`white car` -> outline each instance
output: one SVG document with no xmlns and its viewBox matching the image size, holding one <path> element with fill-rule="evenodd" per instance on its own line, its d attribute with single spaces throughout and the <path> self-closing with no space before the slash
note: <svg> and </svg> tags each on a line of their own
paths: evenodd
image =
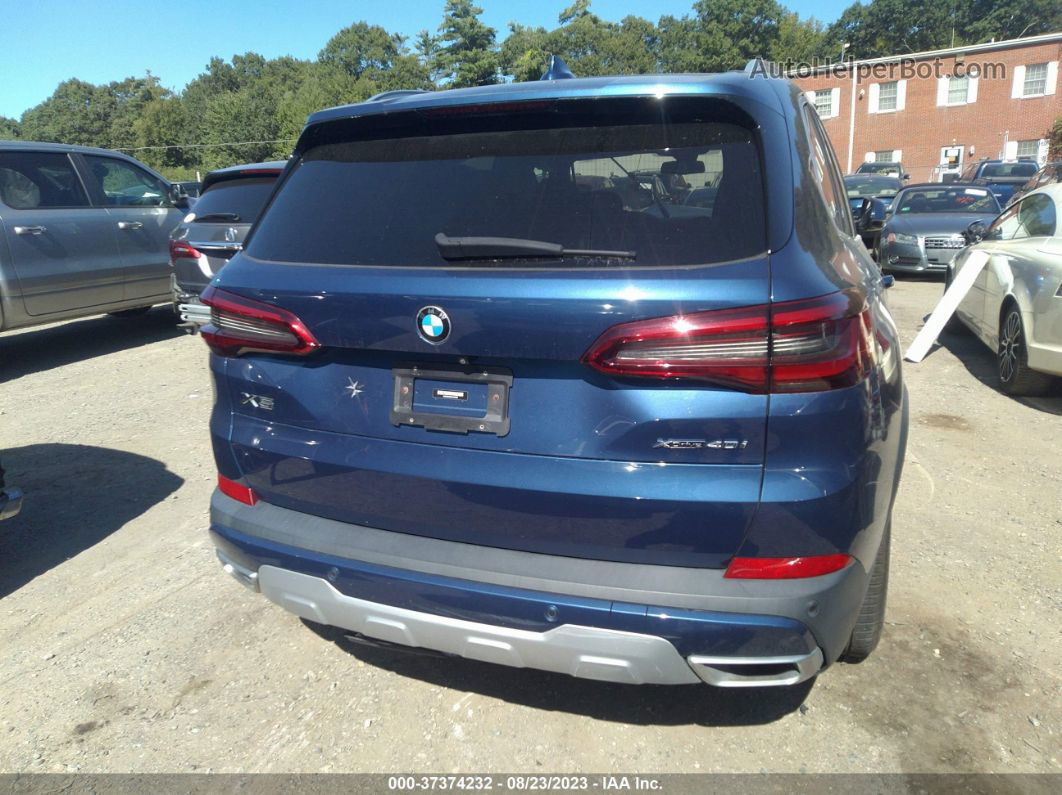
<svg viewBox="0 0 1062 795">
<path fill-rule="evenodd" d="M 950 264 L 947 274 L 948 285 L 973 251 L 986 251 L 990 259 L 958 307 L 949 328 L 967 327 L 997 354 L 997 372 L 1001 390 L 1012 395 L 1040 395 L 1052 388 L 1054 377 L 1062 376 L 1062 201 L 1062 184 L 1050 184 L 1029 193 L 998 216 L 986 230 L 972 223 L 967 236 L 977 241 L 966 247 Z"/>
</svg>

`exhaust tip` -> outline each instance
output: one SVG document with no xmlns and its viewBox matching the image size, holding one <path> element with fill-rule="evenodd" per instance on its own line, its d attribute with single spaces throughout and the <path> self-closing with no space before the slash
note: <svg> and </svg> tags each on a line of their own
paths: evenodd
<svg viewBox="0 0 1062 795">
<path fill-rule="evenodd" d="M 823 668 L 824 658 L 821 649 L 817 648 L 808 654 L 771 657 L 717 657 L 694 655 L 687 658 L 687 662 L 698 677 L 708 684 L 718 687 L 763 687 L 796 685 L 813 677 Z"/>
</svg>

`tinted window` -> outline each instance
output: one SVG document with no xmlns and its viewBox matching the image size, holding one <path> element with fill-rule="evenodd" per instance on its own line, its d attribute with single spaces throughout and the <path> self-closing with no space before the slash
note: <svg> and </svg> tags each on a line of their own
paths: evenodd
<svg viewBox="0 0 1062 795">
<path fill-rule="evenodd" d="M 1014 205 L 998 217 L 991 225 L 985 236 L 985 240 L 1008 240 L 1012 238 L 1018 227 L 1018 219 L 1017 214 L 1019 205 Z"/>
<path fill-rule="evenodd" d="M 1021 202 L 1018 215 L 1019 221 L 1019 230 L 1014 237 L 1049 237 L 1055 235 L 1056 217 L 1054 202 L 1047 195 L 1037 194 L 1027 198 Z"/>
<path fill-rule="evenodd" d="M 946 188 L 925 187 L 921 188 L 903 190 L 894 200 L 895 213 L 902 214 L 945 213 L 953 212 L 970 213 L 997 213 L 1000 208 L 994 196 L 987 189 L 962 187 Z"/>
<path fill-rule="evenodd" d="M 820 131 L 818 118 L 810 107 L 805 106 L 805 117 L 811 144 L 811 170 L 819 185 L 834 222 L 840 230 L 851 233 L 850 215 L 844 191 L 835 173 L 827 139 Z"/>
<path fill-rule="evenodd" d="M 857 169 L 857 173 L 877 174 L 888 175 L 899 175 L 901 172 L 901 165 L 890 162 L 863 162 Z"/>
<path fill-rule="evenodd" d="M 172 206 L 168 185 L 142 169 L 128 162 L 108 157 L 88 155 L 85 159 L 89 167 L 90 172 L 103 194 L 104 203 L 108 206 Z"/>
<path fill-rule="evenodd" d="M 550 241 L 568 248 L 636 251 L 635 265 L 662 265 L 716 262 L 751 256 L 766 250 L 764 202 L 759 155 L 751 133 L 739 125 L 709 121 L 693 123 L 671 119 L 657 106 L 655 114 L 627 113 L 622 124 L 600 111 L 582 113 L 567 127 L 562 112 L 515 123 L 543 125 L 538 129 L 511 129 L 512 117 L 458 128 L 453 134 L 434 134 L 442 121 L 416 130 L 424 134 L 322 144 L 303 153 L 253 234 L 248 250 L 252 257 L 275 260 L 378 265 L 445 265 L 433 239 L 440 232 L 450 236 L 495 236 Z M 605 265 L 615 261 L 569 257 L 572 266 Z"/>
<path fill-rule="evenodd" d="M 0 201 L 14 209 L 28 209 L 90 206 L 81 183 L 67 155 L 62 153 L 32 152 L 0 152 Z"/>
<path fill-rule="evenodd" d="M 897 179 L 890 177 L 869 176 L 861 177 L 851 176 L 844 179 L 847 196 L 851 198 L 882 197 L 892 197 L 901 189 L 902 183 Z"/>
<path fill-rule="evenodd" d="M 988 179 L 997 178 L 1029 177 L 1035 174 L 1038 168 L 1036 163 L 1030 162 L 1018 162 L 1016 163 L 1005 163 L 989 164 L 985 165 L 981 172 L 980 177 Z"/>
<path fill-rule="evenodd" d="M 256 177 L 250 178 L 230 179 L 215 183 L 206 189 L 195 204 L 193 211 L 198 218 L 215 214 L 225 214 L 227 216 L 214 218 L 218 223 L 250 223 L 254 221 L 264 206 L 276 181 L 276 177 Z M 234 219 L 227 214 L 236 214 Z"/>
</svg>

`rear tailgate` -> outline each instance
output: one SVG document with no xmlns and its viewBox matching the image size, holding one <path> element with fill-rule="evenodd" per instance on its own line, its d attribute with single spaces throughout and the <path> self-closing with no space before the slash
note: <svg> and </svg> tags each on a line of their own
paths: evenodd
<svg viewBox="0 0 1062 795">
<path fill-rule="evenodd" d="M 329 143 L 304 153 L 248 243 L 223 273 L 218 286 L 228 294 L 293 312 L 321 347 L 305 358 L 251 353 L 214 362 L 234 415 L 227 443 L 246 482 L 267 502 L 356 524 L 489 546 L 608 560 L 722 567 L 740 543 L 757 503 L 765 444 L 767 396 L 716 383 L 660 378 L 615 378 L 580 361 L 600 335 L 620 323 L 766 304 L 770 294 L 761 179 L 753 136 L 731 123 L 672 124 L 628 132 L 599 112 L 590 128 L 576 120 L 553 120 L 558 130 L 503 135 L 463 133 L 459 143 L 438 133 L 416 140 Z M 433 243 L 435 233 L 551 239 L 573 249 L 638 250 L 634 262 L 588 256 L 540 260 L 446 262 Z M 704 184 L 720 190 L 715 209 L 683 206 L 682 195 Z M 656 188 L 646 187 L 645 170 L 657 169 Z"/>
</svg>

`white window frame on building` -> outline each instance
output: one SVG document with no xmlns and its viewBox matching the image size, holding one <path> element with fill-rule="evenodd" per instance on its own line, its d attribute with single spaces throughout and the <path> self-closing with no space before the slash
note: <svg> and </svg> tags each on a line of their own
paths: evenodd
<svg viewBox="0 0 1062 795">
<path fill-rule="evenodd" d="M 937 95 L 937 106 L 961 106 L 975 103 L 978 95 L 978 78 L 967 75 L 959 77 L 951 76 L 946 76 L 938 78 Z M 958 85 L 964 86 L 964 90 L 961 98 L 956 98 Z"/>
<path fill-rule="evenodd" d="M 1021 99 L 1036 98 L 1053 95 L 1056 89 L 1058 73 L 1058 60 L 1018 66 L 1013 69 L 1012 98 Z M 1042 85 L 1039 76 L 1042 68 L 1043 76 Z M 1034 70 L 1031 76 L 1029 70 Z"/>
<path fill-rule="evenodd" d="M 808 92 L 811 103 L 814 107 L 818 115 L 822 119 L 828 119 L 838 117 L 840 109 L 840 87 L 816 90 Z"/>
<path fill-rule="evenodd" d="M 903 111 L 905 106 L 907 80 L 897 80 L 870 84 L 868 92 L 868 113 L 889 113 Z M 881 108 L 882 94 L 882 87 L 895 87 L 895 97 L 894 102 L 891 92 L 885 97 L 893 107 Z"/>
<path fill-rule="evenodd" d="M 884 163 L 898 163 L 902 161 L 902 150 L 878 150 L 865 153 L 865 162 Z"/>
</svg>

